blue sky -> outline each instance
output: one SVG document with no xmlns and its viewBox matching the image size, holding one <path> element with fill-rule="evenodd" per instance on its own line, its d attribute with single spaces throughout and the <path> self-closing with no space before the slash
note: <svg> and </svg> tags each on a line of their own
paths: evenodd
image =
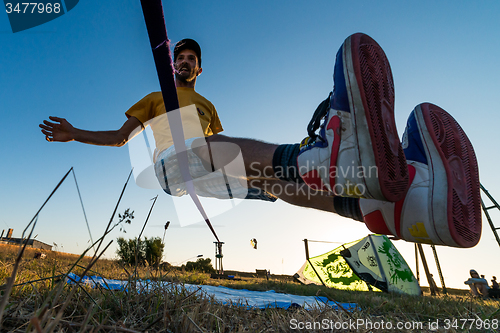
<svg viewBox="0 0 500 333">
<path fill-rule="evenodd" d="M 202 47 L 203 71 L 197 82 L 197 91 L 211 100 L 218 110 L 226 135 L 255 138 L 274 143 L 299 142 L 306 134 L 306 126 L 317 105 L 331 91 L 333 63 L 336 51 L 346 37 L 355 32 L 368 33 L 383 47 L 391 63 L 396 89 L 396 121 L 401 135 L 411 109 L 421 102 L 433 102 L 451 113 L 463 127 L 474 145 L 479 162 L 481 182 L 500 201 L 500 182 L 497 172 L 498 93 L 500 70 L 498 64 L 500 25 L 497 17 L 500 7 L 499 1 L 464 2 L 448 1 L 243 1 L 163 1 L 169 38 L 174 42 L 187 37 L 196 39 Z M 47 143 L 37 125 L 51 115 L 65 117 L 76 127 L 92 130 L 118 129 L 126 119 L 124 112 L 149 92 L 160 90 L 139 0 L 107 1 L 83 0 L 71 11 L 55 20 L 29 30 L 13 34 L 6 14 L 0 14 L 0 108 L 2 117 L 0 179 L 0 229 L 13 228 L 17 237 L 67 170 L 74 166 L 94 239 L 103 232 L 131 167 L 127 148 L 96 147 L 77 143 Z M 223 214 L 211 217 L 224 248 L 224 268 L 247 271 L 270 269 L 272 273 L 292 274 L 305 262 L 303 238 L 335 242 L 347 242 L 364 237 L 369 232 L 363 224 L 326 213 L 290 206 L 284 203 L 243 202 Z M 120 213 L 130 206 L 136 218 L 125 234 L 115 231 L 108 239 L 137 236 L 148 213 L 153 196 L 160 195 L 145 231 L 145 236 L 163 236 L 163 224 L 170 219 L 173 227 L 167 231 L 165 260 L 175 263 L 201 254 L 214 259 L 213 236 L 204 224 L 181 228 L 172 198 L 159 191 L 143 189 L 130 182 L 119 209 Z M 66 181 L 41 213 L 35 233 L 42 242 L 57 244 L 60 251 L 80 253 L 86 248 L 89 237 L 74 182 L 71 178 Z M 500 275 L 499 248 L 485 218 L 481 243 L 473 249 L 437 248 L 447 286 L 463 288 L 470 267 L 487 276 Z M 415 265 L 413 245 L 399 240 L 396 245 L 413 269 Z M 338 245 L 314 243 L 310 248 L 311 255 L 323 253 Z M 437 272 L 428 245 L 427 258 L 436 278 Z M 250 247 L 251 238 L 258 238 L 258 251 Z M 500 213 L 493 219 L 500 227 Z M 113 247 L 106 256 L 114 257 Z"/>
</svg>

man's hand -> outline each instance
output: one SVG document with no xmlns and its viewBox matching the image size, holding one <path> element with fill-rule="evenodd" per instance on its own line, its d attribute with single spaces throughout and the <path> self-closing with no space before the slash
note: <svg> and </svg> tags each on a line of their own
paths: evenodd
<svg viewBox="0 0 500 333">
<path fill-rule="evenodd" d="M 39 126 L 42 132 L 46 137 L 46 140 L 50 142 L 53 141 L 62 142 L 77 141 L 83 143 L 104 146 L 122 146 L 143 130 L 143 125 L 137 118 L 131 117 L 125 122 L 119 130 L 109 131 L 91 131 L 79 129 L 74 127 L 64 118 L 54 117 L 49 117 L 53 122 L 45 120 Z"/>
<path fill-rule="evenodd" d="M 50 142 L 52 141 L 63 142 L 68 142 L 74 140 L 74 128 L 66 119 L 57 117 L 50 116 L 49 119 L 55 122 L 55 123 L 50 122 L 46 120 L 43 121 L 43 123 L 38 126 L 43 129 L 40 131 L 46 136 L 46 140 Z"/>
</svg>

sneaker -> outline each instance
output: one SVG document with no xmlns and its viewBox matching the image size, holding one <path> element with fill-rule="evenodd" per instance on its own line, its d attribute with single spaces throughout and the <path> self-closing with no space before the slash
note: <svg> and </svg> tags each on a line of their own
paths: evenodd
<svg viewBox="0 0 500 333">
<path fill-rule="evenodd" d="M 404 199 L 396 203 L 390 203 L 373 200 L 360 200 L 360 206 L 367 227 L 373 232 L 394 235 L 407 241 L 464 248 L 473 247 L 479 242 L 482 229 L 480 199 L 480 186 L 477 163 L 473 147 L 462 128 L 447 112 L 432 104 L 425 103 L 416 107 L 409 117 L 403 139 L 403 146 L 407 161 L 411 185 Z"/>
<path fill-rule="evenodd" d="M 392 74 L 389 63 L 383 50 L 372 38 L 364 34 L 358 33 L 347 38 L 337 53 L 334 71 L 334 90 L 330 98 L 326 115 L 317 135 L 311 135 L 302 141 L 298 161 L 299 172 L 304 181 L 312 188 L 333 192 L 335 195 L 368 198 L 394 202 L 404 198 L 408 185 L 408 174 L 405 157 L 398 136 L 394 116 L 394 88 Z"/>
</svg>

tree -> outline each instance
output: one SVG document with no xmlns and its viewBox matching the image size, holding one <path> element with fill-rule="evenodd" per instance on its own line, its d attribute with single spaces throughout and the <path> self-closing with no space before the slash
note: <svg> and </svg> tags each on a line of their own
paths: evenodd
<svg viewBox="0 0 500 333">
<path fill-rule="evenodd" d="M 158 237 L 154 238 L 145 238 L 144 242 L 145 246 L 145 258 L 148 263 L 150 266 L 154 266 L 159 265 L 163 256 L 164 246 L 164 242 L 163 244 L 162 240 Z"/>
<path fill-rule="evenodd" d="M 150 265 L 158 265 L 161 261 L 163 255 L 164 245 L 159 237 L 152 238 L 148 239 L 147 236 L 144 240 L 140 240 L 139 243 L 137 238 L 127 240 L 121 237 L 117 239 L 118 246 L 117 253 L 120 260 L 127 264 L 134 265 L 136 264 L 143 265 L 147 263 Z"/>
<path fill-rule="evenodd" d="M 201 258 L 196 261 L 197 262 L 192 262 L 188 261 L 185 266 L 185 270 L 188 271 L 197 271 L 207 273 L 212 273 L 215 271 L 211 263 L 211 259 L 209 258 Z"/>
<path fill-rule="evenodd" d="M 143 247 L 141 245 L 137 246 L 137 238 L 127 240 L 121 237 L 116 240 L 118 245 L 117 254 L 120 260 L 127 264 L 133 265 L 145 262 L 145 255 Z M 137 252 L 137 263 L 136 260 L 136 250 Z"/>
</svg>

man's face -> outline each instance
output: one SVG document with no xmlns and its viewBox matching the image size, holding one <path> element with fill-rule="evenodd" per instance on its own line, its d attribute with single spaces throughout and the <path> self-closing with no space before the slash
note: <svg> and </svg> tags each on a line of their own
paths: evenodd
<svg viewBox="0 0 500 333">
<path fill-rule="evenodd" d="M 195 52 L 191 50 L 188 49 L 181 51 L 178 55 L 174 64 L 176 70 L 175 74 L 176 78 L 180 80 L 180 81 L 189 82 L 193 81 L 201 72 L 201 68 L 198 65 L 198 60 Z"/>
</svg>

